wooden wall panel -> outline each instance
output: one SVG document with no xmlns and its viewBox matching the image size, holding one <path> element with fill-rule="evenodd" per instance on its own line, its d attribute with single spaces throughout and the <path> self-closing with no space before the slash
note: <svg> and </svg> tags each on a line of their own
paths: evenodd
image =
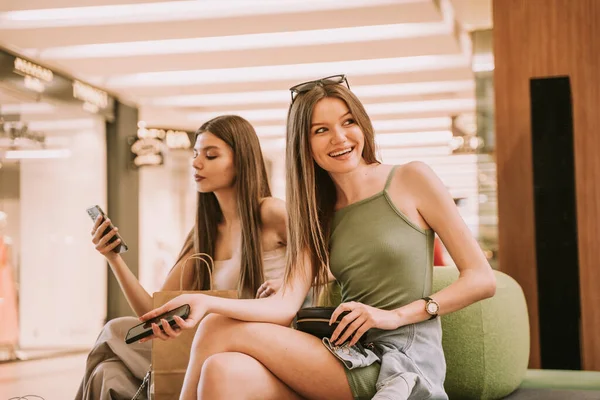
<svg viewBox="0 0 600 400">
<path fill-rule="evenodd" d="M 580 273 L 582 323 L 582 351 L 583 369 L 600 371 L 600 271 L 600 0 L 493 0 L 496 109 L 496 149 L 498 182 L 499 254 L 500 269 L 512 276 L 522 285 L 527 298 L 530 315 L 532 340 L 530 367 L 535 368 L 540 366 L 538 314 L 532 174 L 529 78 L 536 77 L 570 75 L 573 95 L 574 141 Z"/>
</svg>

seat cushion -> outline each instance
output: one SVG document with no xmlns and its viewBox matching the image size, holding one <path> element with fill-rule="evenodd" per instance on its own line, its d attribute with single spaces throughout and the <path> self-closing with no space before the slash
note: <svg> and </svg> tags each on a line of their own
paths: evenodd
<svg viewBox="0 0 600 400">
<path fill-rule="evenodd" d="M 497 286 L 495 296 L 472 305 L 454 313 L 442 316 L 443 346 L 447 364 L 447 371 L 445 387 L 450 398 L 469 399 L 499 399 L 513 392 L 521 383 L 525 375 L 529 359 L 529 349 L 530 345 L 528 315 L 523 291 L 516 281 L 502 272 L 495 271 Z M 454 267 L 434 268 L 434 293 L 449 285 L 458 278 L 460 272 Z"/>
<path fill-rule="evenodd" d="M 600 371 L 584 371 L 562 370 L 551 370 L 547 369 L 543 370 L 536 369 L 532 369 L 527 371 L 520 388 L 537 389 L 574 390 L 583 390 L 600 391 Z"/>
</svg>

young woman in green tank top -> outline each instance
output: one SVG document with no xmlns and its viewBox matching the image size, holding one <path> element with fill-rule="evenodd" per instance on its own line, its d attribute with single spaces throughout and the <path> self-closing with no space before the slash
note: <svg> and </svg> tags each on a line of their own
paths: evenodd
<svg viewBox="0 0 600 400">
<path fill-rule="evenodd" d="M 198 295 L 184 295 L 145 315 L 144 320 L 188 302 L 193 310 L 187 320 L 178 319 L 177 324 L 185 330 L 200 323 L 180 399 L 315 399 L 342 400 L 370 398 L 400 374 L 407 385 L 404 398 L 447 398 L 443 390 L 445 366 L 441 344 L 439 316 L 450 313 L 495 294 L 495 280 L 491 268 L 461 217 L 443 184 L 426 164 L 415 162 L 396 167 L 380 164 L 376 158 L 372 124 L 362 104 L 351 91 L 343 75 L 300 84 L 293 88 L 287 126 L 286 169 L 287 173 L 288 253 L 284 288 L 270 298 L 254 300 L 230 300 Z M 364 335 L 392 357 L 367 367 L 347 370 L 317 337 L 288 328 L 311 286 L 324 284 L 336 278 L 342 287 L 342 303 L 333 314 L 332 321 L 344 311 L 349 311 L 331 338 L 331 343 L 338 344 L 351 337 L 351 345 Z M 460 270 L 460 277 L 456 282 L 439 292 L 431 294 L 431 283 L 433 232 L 438 234 Z M 377 382 L 386 369 L 389 379 Z"/>
</svg>

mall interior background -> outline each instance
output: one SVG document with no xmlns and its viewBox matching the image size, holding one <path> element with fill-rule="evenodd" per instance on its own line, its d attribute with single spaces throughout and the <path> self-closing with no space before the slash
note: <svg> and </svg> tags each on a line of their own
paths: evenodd
<svg viewBox="0 0 600 400">
<path fill-rule="evenodd" d="M 89 348 L 106 319 L 131 313 L 101 257 L 92 246 L 89 235 L 91 223 L 84 209 L 95 204 L 102 206 L 120 228 L 131 249 L 125 258 L 149 292 L 158 289 L 193 221 L 194 190 L 190 164 L 192 132 L 212 116 L 235 112 L 251 121 L 256 128 L 269 164 L 273 195 L 284 199 L 284 127 L 290 87 L 297 82 L 345 72 L 353 91 L 363 100 L 375 126 L 381 161 L 392 165 L 419 159 L 429 164 L 445 183 L 493 267 L 497 267 L 498 239 L 494 142 L 493 59 L 491 0 L 438 0 L 206 1 L 92 0 L 88 1 L 56 0 L 48 10 L 48 2 L 40 0 L 0 1 L 0 164 L 0 232 L 10 256 L 7 262 L 18 298 L 18 338 L 7 343 L 3 357 L 15 357 L 11 350 Z"/>
</svg>

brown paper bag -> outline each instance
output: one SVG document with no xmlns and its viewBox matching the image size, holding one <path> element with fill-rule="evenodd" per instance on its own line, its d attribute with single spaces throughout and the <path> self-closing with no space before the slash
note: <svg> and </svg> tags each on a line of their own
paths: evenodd
<svg viewBox="0 0 600 400">
<path fill-rule="evenodd" d="M 177 400 L 179 397 L 190 356 L 192 342 L 197 328 L 183 331 L 181 335 L 175 339 L 167 341 L 157 340 L 152 340 L 152 372 L 150 388 L 150 392 L 155 400 Z M 190 260 L 199 260 L 201 267 L 208 267 L 209 273 L 211 290 L 205 291 L 165 291 L 155 292 L 153 296 L 153 306 L 157 308 L 179 295 L 187 293 L 201 293 L 212 296 L 235 299 L 239 297 L 237 290 L 212 290 L 213 286 L 211 264 L 214 264 L 212 258 L 206 253 L 197 253 L 187 258 L 182 269 L 180 284 L 180 289 L 183 288 L 183 270 Z"/>
</svg>

